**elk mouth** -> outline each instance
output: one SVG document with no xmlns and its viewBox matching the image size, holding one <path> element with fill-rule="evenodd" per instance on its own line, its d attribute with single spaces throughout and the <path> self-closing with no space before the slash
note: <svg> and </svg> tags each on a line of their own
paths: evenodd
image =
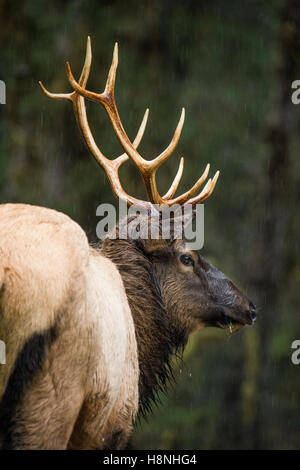
<svg viewBox="0 0 300 470">
<path fill-rule="evenodd" d="M 236 331 L 246 325 L 253 325 L 256 319 L 255 308 L 251 308 L 245 312 L 237 312 L 225 307 L 220 310 L 218 316 L 214 322 L 217 327 L 224 329 L 230 329 L 230 331 Z"/>
<path fill-rule="evenodd" d="M 222 314 L 220 319 L 218 320 L 216 320 L 216 326 L 222 329 L 228 329 L 231 331 L 236 331 L 242 328 L 246 323 L 232 318 Z"/>
</svg>

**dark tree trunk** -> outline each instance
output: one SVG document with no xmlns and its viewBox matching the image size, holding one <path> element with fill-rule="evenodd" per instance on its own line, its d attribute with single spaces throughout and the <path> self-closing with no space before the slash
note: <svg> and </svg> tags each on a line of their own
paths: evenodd
<svg viewBox="0 0 300 470">
<path fill-rule="evenodd" d="M 279 297 L 287 277 L 289 257 L 289 248 L 287 238 L 290 221 L 289 201 L 292 200 L 291 196 L 292 188 L 290 184 L 290 151 L 289 144 L 291 133 L 295 127 L 293 123 L 296 115 L 294 107 L 291 101 L 291 84 L 297 77 L 300 53 L 299 41 L 300 23 L 300 4 L 298 0 L 286 0 L 280 12 L 278 42 L 279 40 L 279 65 L 275 73 L 275 83 L 271 107 L 271 111 L 266 124 L 266 137 L 270 152 L 265 179 L 264 192 L 264 204 L 262 210 L 261 238 L 257 242 L 261 245 L 253 247 L 254 252 L 259 252 L 259 267 L 256 266 L 254 283 L 259 294 L 260 311 L 260 319 L 258 323 L 259 339 L 260 363 L 258 369 L 256 407 L 251 436 L 252 446 L 257 449 L 271 447 L 265 427 L 267 422 L 266 415 L 270 409 L 270 404 L 272 393 L 272 375 L 275 365 L 270 363 L 270 343 L 275 326 L 281 321 L 281 313 L 279 309 L 280 301 Z"/>
</svg>

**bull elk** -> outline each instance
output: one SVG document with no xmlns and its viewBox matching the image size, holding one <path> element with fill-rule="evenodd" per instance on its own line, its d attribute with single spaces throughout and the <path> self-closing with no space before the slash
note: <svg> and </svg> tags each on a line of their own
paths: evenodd
<svg viewBox="0 0 300 470">
<path fill-rule="evenodd" d="M 205 326 L 227 327 L 232 324 L 238 328 L 255 320 L 254 305 L 227 277 L 196 252 L 188 250 L 183 239 L 163 238 L 153 240 L 106 238 L 96 247 L 91 247 L 83 230 L 67 216 L 54 210 L 22 204 L 2 204 L 0 210 L 0 336 L 6 345 L 6 365 L 0 365 L 0 442 L 3 449 L 121 449 L 126 446 L 138 411 L 146 412 L 160 389 L 164 389 L 171 372 L 170 361 L 172 354 L 184 347 L 191 333 Z M 104 92 L 99 94 L 87 90 L 86 86 L 91 66 L 91 45 L 88 37 L 85 61 L 79 81 L 75 80 L 67 62 L 67 73 L 72 93 L 52 94 L 40 83 L 42 89 L 49 98 L 71 101 L 78 125 L 89 151 L 104 170 L 116 196 L 130 205 L 136 204 L 150 210 L 156 204 L 167 206 L 190 204 L 194 207 L 210 196 L 216 184 L 218 173 L 199 191 L 208 175 L 209 165 L 191 189 L 174 198 L 183 170 L 183 158 L 171 187 L 163 197 L 159 194 L 156 183 L 156 171 L 173 152 L 178 142 L 184 121 L 183 111 L 171 142 L 163 152 L 151 161 L 145 160 L 137 150 L 145 128 L 148 114 L 147 110 L 135 140 L 131 142 L 124 129 L 117 110 L 114 90 L 118 58 L 117 43 Z M 88 123 L 84 99 L 102 104 L 125 153 L 114 160 L 106 158 L 96 144 Z M 149 201 L 138 200 L 125 192 L 117 175 L 120 167 L 128 158 L 136 165 L 145 183 Z M 149 223 L 148 216 L 143 223 Z"/>
</svg>

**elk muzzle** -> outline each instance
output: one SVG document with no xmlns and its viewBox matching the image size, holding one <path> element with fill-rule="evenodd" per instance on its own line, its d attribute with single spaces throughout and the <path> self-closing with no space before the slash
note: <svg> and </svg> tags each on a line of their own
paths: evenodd
<svg viewBox="0 0 300 470">
<path fill-rule="evenodd" d="M 252 325 L 256 319 L 256 311 L 254 305 L 245 294 L 240 291 L 231 280 L 226 277 L 223 273 L 211 265 L 210 264 L 206 274 L 209 292 L 213 305 L 211 318 L 208 318 L 208 323 L 221 327 L 227 327 L 230 325 L 237 326 Z"/>
</svg>

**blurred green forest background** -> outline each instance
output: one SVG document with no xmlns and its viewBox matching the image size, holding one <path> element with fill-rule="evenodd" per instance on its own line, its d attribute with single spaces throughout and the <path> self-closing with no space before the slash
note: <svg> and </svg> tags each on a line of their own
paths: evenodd
<svg viewBox="0 0 300 470">
<path fill-rule="evenodd" d="M 93 60 L 89 89 L 102 92 L 111 60 L 114 42 L 119 41 L 119 64 L 116 93 L 121 118 L 130 137 L 134 137 L 146 107 L 150 106 L 150 118 L 140 150 L 147 159 L 156 156 L 169 142 L 183 105 L 187 113 L 181 141 L 175 154 L 159 171 L 158 182 L 162 192 L 168 187 L 177 169 L 180 156 L 185 155 L 185 168 L 180 190 L 186 190 L 202 172 L 207 162 L 211 162 L 212 172 L 220 168 L 221 176 L 214 193 L 205 206 L 205 245 L 202 254 L 235 281 L 257 305 L 258 319 L 254 327 L 247 327 L 233 335 L 216 329 L 207 329 L 195 335 L 187 348 L 183 364 L 176 365 L 176 384 L 162 400 L 163 404 L 145 421 L 138 423 L 129 447 L 135 449 L 221 449 L 300 448 L 300 367 L 291 363 L 291 343 L 300 337 L 300 267 L 299 263 L 300 195 L 300 108 L 291 103 L 291 82 L 300 78 L 300 2 L 293 0 L 252 1 L 230 0 L 167 1 L 155 0 L 150 2 L 98 0 L 0 1 L 1 41 L 0 76 L 7 86 L 7 105 L 0 105 L 0 202 L 21 202 L 52 207 L 66 213 L 82 225 L 92 242 L 96 237 L 96 207 L 102 202 L 116 202 L 103 172 L 88 153 L 78 132 L 70 102 L 48 100 L 37 85 L 40 79 L 51 92 L 69 91 L 64 62 L 70 60 L 74 74 L 78 77 L 84 59 L 86 36 L 92 35 Z M 106 155 L 114 157 L 121 151 L 103 109 L 92 103 L 87 103 L 89 119 L 97 142 Z M 121 179 L 128 192 L 139 197 L 145 196 L 142 182 L 134 166 L 129 162 L 121 170 Z"/>
</svg>

